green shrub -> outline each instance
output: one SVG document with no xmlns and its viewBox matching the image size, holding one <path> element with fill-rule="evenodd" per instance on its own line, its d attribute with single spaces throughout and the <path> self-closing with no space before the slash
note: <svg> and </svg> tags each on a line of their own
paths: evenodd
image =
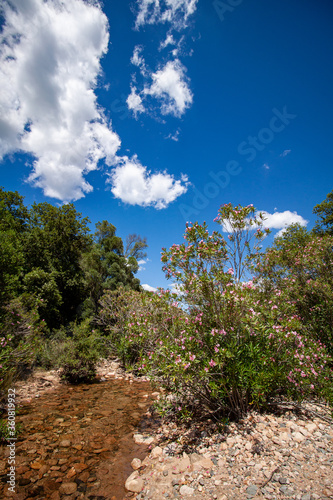
<svg viewBox="0 0 333 500">
<path fill-rule="evenodd" d="M 96 365 L 102 353 L 102 342 L 98 333 L 91 329 L 90 324 L 90 318 L 80 323 L 74 325 L 72 337 L 67 339 L 62 346 L 62 353 L 59 360 L 59 365 L 61 369 L 61 377 L 68 382 L 75 384 L 85 382 L 90 382 L 94 380 L 96 376 Z"/>
<path fill-rule="evenodd" d="M 38 347 L 44 328 L 44 322 L 40 320 L 38 313 L 36 309 L 28 309 L 23 296 L 11 301 L 5 309 L 1 319 L 0 354 L 0 400 L 6 398 L 7 389 L 12 386 L 14 382 L 26 372 L 30 370 L 35 363 Z"/>
<path fill-rule="evenodd" d="M 172 246 L 169 251 L 163 250 L 162 259 L 167 277 L 177 281 L 183 306 L 179 306 L 173 293 L 162 291 L 158 294 L 104 296 L 100 318 L 105 330 L 113 335 L 114 345 L 128 357 L 137 360 L 138 370 L 148 375 L 173 394 L 174 407 L 185 420 L 198 412 L 220 412 L 227 416 L 240 417 L 251 408 L 262 409 L 279 400 L 302 401 L 314 397 L 333 403 L 331 359 L 324 345 L 312 336 L 307 324 L 302 321 L 295 301 L 291 300 L 286 288 L 272 286 L 269 293 L 261 286 L 256 286 L 253 281 L 241 282 L 259 251 L 258 245 L 265 235 L 262 215 L 256 215 L 253 206 L 233 208 L 230 204 L 221 207 L 217 221 L 228 234 L 228 242 L 218 230 L 209 235 L 206 223 L 187 225 L 184 244 Z"/>
<path fill-rule="evenodd" d="M 36 358 L 36 365 L 46 370 L 57 369 L 59 368 L 59 361 L 65 353 L 66 345 L 68 339 L 68 335 L 63 327 L 62 329 L 52 332 L 52 337 L 48 336 L 49 337 L 43 339 L 43 342 L 40 343 Z"/>
</svg>

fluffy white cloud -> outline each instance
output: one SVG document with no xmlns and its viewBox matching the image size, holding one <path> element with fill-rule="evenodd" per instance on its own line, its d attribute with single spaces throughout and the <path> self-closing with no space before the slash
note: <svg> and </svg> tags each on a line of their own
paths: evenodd
<svg viewBox="0 0 333 500">
<path fill-rule="evenodd" d="M 264 226 L 270 229 L 277 229 L 281 230 L 275 236 L 280 236 L 284 232 L 286 228 L 292 224 L 297 223 L 304 227 L 309 223 L 302 216 L 297 214 L 297 212 L 292 212 L 287 210 L 283 212 L 274 212 L 273 214 L 267 213 L 269 212 L 261 211 L 265 219 Z"/>
<path fill-rule="evenodd" d="M 132 86 L 131 89 L 131 93 L 127 98 L 126 102 L 129 109 L 134 113 L 135 117 L 137 117 L 137 114 L 145 111 L 145 108 L 142 103 L 142 99 L 140 95 L 137 92 L 137 91 L 136 87 Z"/>
<path fill-rule="evenodd" d="M 149 24 L 165 23 L 166 22 L 172 23 L 175 29 L 181 29 L 187 26 L 188 19 L 196 10 L 198 0 L 137 0 L 138 12 L 135 24 L 136 28 Z"/>
<path fill-rule="evenodd" d="M 161 102 L 161 111 L 163 115 L 171 114 L 178 117 L 182 116 L 187 108 L 193 103 L 193 95 L 188 85 L 184 67 L 177 58 L 176 60 L 167 62 L 163 68 L 152 74 L 152 79 L 153 81 L 150 87 L 146 87 L 144 91 L 146 94 L 158 98 Z"/>
<path fill-rule="evenodd" d="M 287 227 L 294 223 L 298 223 L 302 226 L 306 226 L 309 222 L 302 217 L 302 216 L 297 214 L 297 212 L 292 212 L 288 210 L 283 212 L 275 212 L 271 214 L 265 211 L 258 211 L 257 214 L 261 213 L 264 217 L 263 226 L 265 228 L 273 229 L 277 229 L 281 230 L 274 236 L 280 236 L 285 231 Z M 233 230 L 228 222 L 222 226 L 224 232 L 230 232 Z"/>
<path fill-rule="evenodd" d="M 87 173 L 97 169 L 101 160 L 114 169 L 112 192 L 126 203 L 154 206 L 164 208 L 186 190 L 186 182 L 176 181 L 165 172 L 152 175 L 135 160 L 132 164 L 127 158 L 118 158 L 117 153 L 121 143 L 119 137 L 112 129 L 96 99 L 95 90 L 101 70 L 101 58 L 107 53 L 109 40 L 108 21 L 98 2 L 93 0 L 13 0 L 2 4 L 4 23 L 0 38 L 0 159 L 7 154 L 18 151 L 31 154 L 34 159 L 32 170 L 28 179 L 35 185 L 43 189 L 45 195 L 65 202 L 81 198 L 94 189 L 86 180 Z M 140 95 L 133 86 L 127 105 L 136 113 L 144 111 Z M 135 48 L 132 63 L 138 65 L 144 74 L 144 61 L 140 55 L 140 47 Z M 131 164 L 140 169 L 140 175 L 129 175 Z M 122 184 L 125 178 L 130 178 L 130 187 Z"/>
<path fill-rule="evenodd" d="M 45 194 L 64 201 L 80 198 L 93 189 L 84 178 L 85 174 L 97 168 L 99 160 L 104 159 L 108 165 L 112 165 L 121 141 L 112 129 L 97 104 L 94 92 L 101 69 L 100 60 L 107 51 L 109 38 L 107 18 L 96 3 L 79 0 L 11 0 L 11 6 L 5 2 L 3 9 L 5 21 L 1 35 L 0 70 L 0 138 L 0 156 L 19 150 L 35 156 L 34 168 L 28 180 L 43 189 Z"/>
<path fill-rule="evenodd" d="M 157 288 L 155 288 L 147 284 L 143 284 L 141 285 L 143 289 L 147 291 L 156 292 L 157 290 Z"/>
<path fill-rule="evenodd" d="M 163 172 L 153 174 L 134 157 L 131 159 L 124 157 L 120 165 L 111 172 L 109 181 L 112 185 L 111 190 L 115 197 L 121 199 L 122 201 L 131 205 L 152 206 L 158 209 L 164 209 L 179 196 L 187 192 L 188 180 L 186 176 L 182 176 L 181 180 L 175 180 L 173 176 Z"/>
</svg>

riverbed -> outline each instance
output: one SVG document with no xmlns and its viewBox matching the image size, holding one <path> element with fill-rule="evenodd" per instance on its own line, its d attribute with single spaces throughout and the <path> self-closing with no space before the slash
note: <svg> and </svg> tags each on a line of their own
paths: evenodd
<svg viewBox="0 0 333 500">
<path fill-rule="evenodd" d="M 134 444 L 133 437 L 134 432 L 143 432 L 153 426 L 153 422 L 145 415 L 152 401 L 150 383 L 112 378 L 91 384 L 74 386 L 62 385 L 53 391 L 22 405 L 16 418 L 16 425 L 22 429 L 16 444 L 15 455 L 16 494 L 11 496 L 17 500 L 26 500 L 32 498 L 36 500 L 49 499 L 53 500 L 81 498 L 93 500 L 122 500 L 129 496 L 124 487 L 126 479 L 133 471 L 130 464 L 133 458 L 144 458 L 149 451 L 146 446 Z M 10 498 L 11 494 L 8 490 L 8 448 L 2 447 L 0 466 L 1 470 L 0 496 Z"/>
</svg>

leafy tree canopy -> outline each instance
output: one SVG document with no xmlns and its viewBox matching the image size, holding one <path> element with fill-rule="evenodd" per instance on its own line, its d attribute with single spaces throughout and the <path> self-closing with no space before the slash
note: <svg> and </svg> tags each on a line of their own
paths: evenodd
<svg viewBox="0 0 333 500">
<path fill-rule="evenodd" d="M 327 196 L 325 200 L 319 204 L 314 207 L 313 212 L 315 214 L 319 217 L 316 222 L 316 224 L 313 230 L 314 234 L 328 234 L 333 235 L 333 189 Z"/>
</svg>

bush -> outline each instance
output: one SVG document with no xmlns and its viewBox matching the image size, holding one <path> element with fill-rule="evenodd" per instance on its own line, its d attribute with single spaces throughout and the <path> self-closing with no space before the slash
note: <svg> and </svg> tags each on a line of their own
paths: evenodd
<svg viewBox="0 0 333 500">
<path fill-rule="evenodd" d="M 7 390 L 19 377 L 23 376 L 25 372 L 31 369 L 35 362 L 39 343 L 44 329 L 44 322 L 40 320 L 37 309 L 28 309 L 24 295 L 11 301 L 4 311 L 2 319 L 0 343 L 1 347 L 0 354 L 0 399 L 3 400 L 6 396 Z"/>
<path fill-rule="evenodd" d="M 228 242 L 218 230 L 209 235 L 206 224 L 187 224 L 184 244 L 172 246 L 168 252 L 163 248 L 162 259 L 167 276 L 178 281 L 180 306 L 170 292 L 137 295 L 133 301 L 130 296 L 122 295 L 118 301 L 105 297 L 100 315 L 106 329 L 114 335 L 115 343 L 128 357 L 134 352 L 140 371 L 147 373 L 174 394 L 174 405 L 184 418 L 198 411 L 219 412 L 239 418 L 252 407 L 260 409 L 279 400 L 301 401 L 310 398 L 321 398 L 333 403 L 331 360 L 324 345 L 312 337 L 297 308 L 284 289 L 272 286 L 269 294 L 251 281 L 241 282 L 259 252 L 258 245 L 267 231 L 262 229 L 263 217 L 251 206 L 233 208 L 230 204 L 222 207 L 216 220 L 228 235 Z"/>
<path fill-rule="evenodd" d="M 308 332 L 311 336 L 324 344 L 327 348 L 331 355 L 333 355 L 333 237 L 328 235 L 322 237 L 309 234 L 303 235 L 304 229 L 295 225 L 287 230 L 282 237 L 278 238 L 272 248 L 268 249 L 256 266 L 257 277 L 266 293 L 270 293 L 273 284 L 273 289 L 281 289 L 285 300 L 292 301 Z"/>
<path fill-rule="evenodd" d="M 168 292 L 161 293 L 161 296 L 146 291 L 142 292 L 121 288 L 115 291 L 105 293 L 100 302 L 101 306 L 98 316 L 97 321 L 107 337 L 107 342 L 111 353 L 121 358 L 125 366 L 135 366 L 143 356 L 149 352 L 164 332 L 168 330 L 175 317 L 184 316 L 183 311 L 177 307 L 175 301 L 176 295 Z M 148 322 L 150 327 L 147 332 Z"/>
<path fill-rule="evenodd" d="M 59 369 L 59 361 L 65 353 L 66 345 L 69 336 L 65 329 L 61 328 L 52 332 L 52 337 L 48 336 L 43 338 L 43 342 L 40 343 L 38 351 L 36 357 L 36 366 L 42 367 L 44 369 L 48 370 L 55 369 Z"/>
<path fill-rule="evenodd" d="M 89 318 L 78 324 L 74 324 L 73 329 L 72 338 L 68 338 L 64 343 L 62 347 L 63 352 L 59 360 L 59 365 L 61 369 L 61 377 L 65 380 L 73 384 L 85 382 L 92 382 L 96 376 L 96 365 L 100 357 L 102 350 L 102 342 L 98 333 L 91 329 Z"/>
</svg>

